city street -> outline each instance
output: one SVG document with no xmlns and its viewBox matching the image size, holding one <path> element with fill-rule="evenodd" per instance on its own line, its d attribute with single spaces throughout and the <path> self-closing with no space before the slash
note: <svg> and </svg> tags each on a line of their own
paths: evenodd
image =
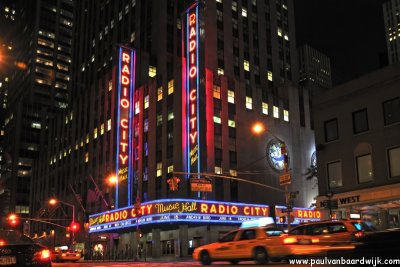
<svg viewBox="0 0 400 267">
<path fill-rule="evenodd" d="M 63 263 L 53 263 L 53 267 L 65 267 L 69 266 L 80 267 L 101 267 L 106 266 L 115 267 L 136 266 L 159 267 L 168 267 L 172 266 L 174 267 L 199 266 L 203 266 L 198 262 L 193 261 L 167 262 L 159 262 L 154 261 L 150 262 L 85 262 L 69 263 L 71 262 Z M 223 266 L 225 267 L 230 266 L 239 266 L 243 267 L 248 266 L 260 266 L 255 264 L 251 261 L 247 261 L 234 265 L 230 264 L 227 262 L 216 262 L 210 265 L 214 267 Z M 290 266 L 290 264 L 281 262 L 283 263 L 276 263 L 270 264 L 267 266 Z M 298 266 L 308 266 L 306 265 L 295 265 Z"/>
</svg>

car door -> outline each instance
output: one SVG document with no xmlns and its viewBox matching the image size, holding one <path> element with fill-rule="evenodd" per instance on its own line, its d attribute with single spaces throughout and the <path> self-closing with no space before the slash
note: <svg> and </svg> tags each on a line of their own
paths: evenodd
<svg viewBox="0 0 400 267">
<path fill-rule="evenodd" d="M 234 242 L 233 249 L 235 257 L 240 258 L 250 258 L 252 257 L 252 253 L 254 246 L 256 246 L 257 242 L 256 238 L 257 236 L 256 229 L 245 229 L 241 231 L 240 231 L 238 235 L 238 239 Z"/>
<path fill-rule="evenodd" d="M 212 254 L 212 258 L 217 259 L 226 259 L 230 257 L 231 257 L 234 252 L 232 252 L 236 236 L 238 235 L 239 230 L 235 230 L 235 231 L 230 232 L 221 238 L 219 239 L 217 243 L 215 243 L 215 247 L 213 251 L 211 252 Z"/>
</svg>

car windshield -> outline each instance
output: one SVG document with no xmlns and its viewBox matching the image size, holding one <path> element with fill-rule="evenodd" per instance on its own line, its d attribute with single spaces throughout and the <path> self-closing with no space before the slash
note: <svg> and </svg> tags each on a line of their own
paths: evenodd
<svg viewBox="0 0 400 267">
<path fill-rule="evenodd" d="M 6 244 L 7 245 L 27 244 L 33 244 L 34 242 L 33 240 L 17 231 L 10 230 L 12 231 L 6 230 L 0 230 L 0 240 Z"/>
</svg>

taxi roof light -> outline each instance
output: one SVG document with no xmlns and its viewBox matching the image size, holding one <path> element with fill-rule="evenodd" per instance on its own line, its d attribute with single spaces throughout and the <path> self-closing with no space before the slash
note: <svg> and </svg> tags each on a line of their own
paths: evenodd
<svg viewBox="0 0 400 267">
<path fill-rule="evenodd" d="M 242 222 L 240 228 L 260 227 L 267 226 L 275 223 L 272 217 L 263 217 L 261 218 Z"/>
</svg>

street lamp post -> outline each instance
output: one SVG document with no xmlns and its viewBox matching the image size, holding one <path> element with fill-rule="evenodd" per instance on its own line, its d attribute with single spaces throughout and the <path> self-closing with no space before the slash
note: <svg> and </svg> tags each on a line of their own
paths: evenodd
<svg viewBox="0 0 400 267">
<path fill-rule="evenodd" d="M 280 142 L 281 148 L 281 154 L 284 157 L 283 174 L 282 176 L 286 177 L 288 174 L 288 169 L 287 162 L 288 164 L 287 155 L 287 150 L 285 142 L 279 138 L 266 128 L 261 122 L 258 122 L 253 125 L 252 130 L 253 134 L 259 135 L 263 133 L 263 132 L 267 132 L 276 139 Z M 291 217 L 290 215 L 292 207 L 291 206 L 290 199 L 291 201 L 290 193 L 288 190 L 288 182 L 287 181 L 284 185 L 285 198 L 286 206 L 287 217 L 286 221 L 287 221 L 288 230 L 290 230 L 290 221 Z"/>
<path fill-rule="evenodd" d="M 76 227 L 75 220 L 75 207 L 73 204 L 66 202 L 53 198 L 49 200 L 49 204 L 51 205 L 55 205 L 59 202 L 60 203 L 68 206 L 72 208 L 72 218 L 71 227 Z M 75 229 L 72 229 L 72 236 L 71 247 L 74 252 L 75 240 Z"/>
</svg>

